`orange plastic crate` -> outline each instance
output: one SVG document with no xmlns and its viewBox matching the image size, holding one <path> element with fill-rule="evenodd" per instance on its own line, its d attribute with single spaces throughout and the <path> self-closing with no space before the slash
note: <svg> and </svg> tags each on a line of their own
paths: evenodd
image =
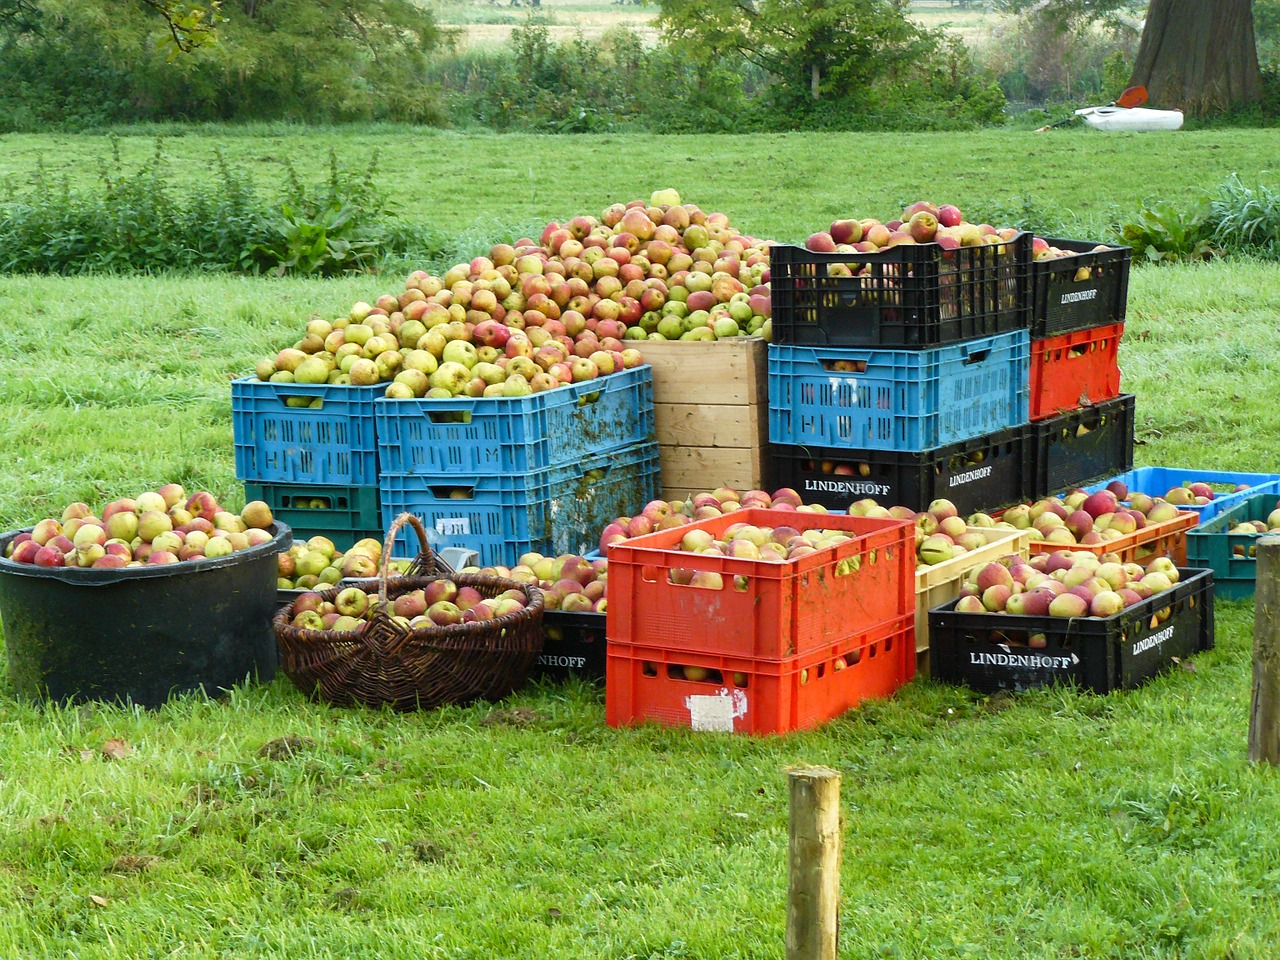
<svg viewBox="0 0 1280 960">
<path fill-rule="evenodd" d="M 914 611 L 915 527 L 911 521 L 792 511 L 747 509 L 616 543 L 608 547 L 609 583 L 606 636 L 612 642 L 707 654 L 779 661 L 810 652 L 857 631 L 870 629 Z M 683 552 L 678 545 L 688 531 L 701 528 L 717 536 L 736 522 L 771 527 L 786 525 L 798 530 L 839 528 L 854 539 L 792 561 L 778 563 Z M 720 574 L 723 584 L 720 590 L 671 582 L 672 570 L 701 571 Z"/>
<path fill-rule="evenodd" d="M 1033 341 L 1031 345 L 1030 378 L 1030 420 L 1038 420 L 1120 396 L 1120 370 L 1118 364 L 1118 351 L 1125 324 L 1117 323 Z"/>
<path fill-rule="evenodd" d="M 914 612 L 884 623 L 872 630 L 852 633 L 808 654 L 780 661 L 700 654 L 668 646 L 650 647 L 608 643 L 606 679 L 606 721 L 616 728 L 650 722 L 699 730 L 757 734 L 778 734 L 815 727 L 859 705 L 863 700 L 891 695 L 915 675 Z M 685 674 L 688 667 L 698 672 L 692 680 Z"/>
<path fill-rule="evenodd" d="M 1199 513 L 1179 511 L 1178 516 L 1173 519 L 1141 528 L 1130 534 L 1098 544 L 1084 545 L 1072 545 L 1032 540 L 1029 546 L 1031 555 L 1050 553 L 1060 550 L 1084 551 L 1099 555 L 1110 552 L 1118 554 L 1122 562 L 1133 562 L 1144 563 L 1158 556 L 1167 556 L 1172 558 L 1178 566 L 1187 566 L 1187 532 L 1199 523 Z"/>
</svg>

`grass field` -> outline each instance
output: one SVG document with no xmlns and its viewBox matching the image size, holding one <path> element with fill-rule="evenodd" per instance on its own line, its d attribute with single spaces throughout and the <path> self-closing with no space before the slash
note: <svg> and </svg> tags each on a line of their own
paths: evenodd
<svg viewBox="0 0 1280 960">
<path fill-rule="evenodd" d="M 843 774 L 842 957 L 1240 959 L 1269 956 L 1280 935 L 1276 888 L 1280 778 L 1246 763 L 1252 604 L 1218 604 L 1216 648 L 1136 692 L 1103 697 L 1058 690 L 990 698 L 922 681 L 812 732 L 767 740 L 604 726 L 603 691 L 589 686 L 533 686 L 506 703 L 404 715 L 310 705 L 282 678 L 214 700 L 186 696 L 152 712 L 109 706 L 41 707 L 0 696 L 1 957 L 133 960 L 137 958 L 582 958 L 783 958 L 789 765 L 825 763 Z M 1160 140 L 1005 133 L 964 138 L 972 174 L 946 173 L 956 138 L 915 136 L 685 139 L 463 137 L 379 130 L 382 178 L 407 218 L 481 232 L 589 210 L 669 184 L 764 235 L 796 239 L 848 209 L 876 211 L 919 194 L 951 197 L 975 209 L 1067 210 L 1087 227 L 1149 195 L 1188 198 L 1234 171 L 1255 180 L 1272 160 L 1261 133 L 1191 134 Z M 331 315 L 400 283 L 396 276 L 317 281 L 195 277 L 0 278 L 0 417 L 8 428 L 8 455 L 0 472 L 0 526 L 9 530 L 78 498 L 97 503 L 175 478 L 241 504 L 233 473 L 228 379 L 248 372 L 257 356 L 293 339 L 310 314 Z M 1138 463 L 1276 471 L 1280 283 L 1274 265 L 1239 261 L 1134 271 L 1122 361 L 1124 388 L 1138 395 Z M 285 151 L 319 172 L 329 142 L 354 161 L 374 131 L 220 135 L 230 153 L 272 178 Z M 38 156 L 72 176 L 91 176 L 103 139 L 4 137 L 0 175 L 27 176 Z M 170 142 L 183 176 L 198 176 L 211 139 L 193 132 Z M 128 744 L 123 759 L 102 754 L 111 737 Z M 152 146 L 144 136 L 124 143 L 139 156 Z M 85 630 L 96 629 L 101 612 L 86 608 Z"/>
<path fill-rule="evenodd" d="M 676 185 L 686 200 L 727 212 L 740 228 L 759 237 L 794 241 L 844 215 L 889 217 L 907 203 L 926 196 L 957 204 L 974 218 L 1002 220 L 1020 216 L 1041 229 L 1066 224 L 1088 236 L 1099 236 L 1113 217 L 1132 218 L 1142 203 L 1158 197 L 1184 203 L 1215 187 L 1235 171 L 1248 185 L 1278 176 L 1273 135 L 1265 130 L 1181 131 L 1168 137 L 1068 129 L 1040 133 L 1006 130 L 953 134 L 777 134 L 721 137 L 617 135 L 562 136 L 461 134 L 407 127 L 319 129 L 278 127 L 137 130 L 118 141 L 124 169 L 134 170 L 155 152 L 157 131 L 177 183 L 209 177 L 216 145 L 238 167 L 272 190 L 284 182 L 283 160 L 288 157 L 304 178 L 318 183 L 327 175 L 330 148 L 349 167 L 362 171 L 376 154 L 378 181 L 390 198 L 390 214 L 441 230 L 492 236 L 585 211 L 598 212 L 619 198 L 646 197 L 657 187 Z M 27 182 L 41 163 L 50 181 L 90 182 L 112 153 L 106 136 L 0 136 L 0 185 Z"/>
</svg>

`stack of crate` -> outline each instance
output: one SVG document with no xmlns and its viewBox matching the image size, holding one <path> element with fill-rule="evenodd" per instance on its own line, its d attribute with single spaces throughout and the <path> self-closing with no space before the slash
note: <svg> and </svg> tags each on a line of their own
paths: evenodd
<svg viewBox="0 0 1280 960">
<path fill-rule="evenodd" d="M 1130 249 L 1123 247 L 1104 247 L 1088 242 L 1052 239 L 1046 243 L 1069 255 L 1033 261 L 1031 275 L 1030 454 L 1027 496 L 1033 498 L 1061 492 L 1130 469 L 1133 464 L 1135 403 L 1133 395 L 1121 395 L 1118 357 L 1126 313 Z"/>
<path fill-rule="evenodd" d="M 379 479 L 382 522 L 387 527 L 403 511 L 420 518 L 434 546 L 466 547 L 477 552 L 480 565 L 514 566 L 522 553 L 584 554 L 597 548 L 599 531 L 618 515 L 627 514 L 657 496 L 659 461 L 654 435 L 653 375 L 650 366 L 646 365 L 518 398 L 378 399 L 374 407 L 382 468 Z M 415 535 L 406 529 L 395 546 L 394 556 L 414 556 L 419 550 Z"/>
<path fill-rule="evenodd" d="M 434 549 L 457 547 L 475 551 L 485 565 L 515 565 L 521 552 L 584 553 L 595 548 L 599 531 L 615 517 L 657 496 L 658 456 L 654 435 L 652 368 L 642 366 L 549 391 L 516 398 L 386 399 L 385 384 L 366 387 L 263 382 L 250 377 L 233 382 L 232 403 L 237 478 L 245 484 L 247 499 L 262 499 L 294 530 L 295 538 L 328 537 L 341 551 L 367 536 L 381 541 L 397 514 L 408 511 L 420 517 Z M 421 548 L 409 527 L 395 544 L 395 557 L 413 557 Z"/>
<path fill-rule="evenodd" d="M 703 730 L 759 734 L 783 733 L 819 725 L 870 698 L 888 696 L 912 678 L 915 669 L 914 614 L 915 527 L 910 521 L 757 509 L 744 510 L 620 542 L 609 548 L 609 601 L 607 620 L 606 720 L 612 727 L 652 722 Z M 784 563 L 681 549 L 687 537 L 697 532 L 722 539 L 744 524 L 760 529 L 786 526 L 798 531 L 836 529 L 846 538 Z"/>
<path fill-rule="evenodd" d="M 246 499 L 267 501 L 277 519 L 289 524 L 296 540 L 325 535 L 343 552 L 357 541 L 368 537 L 383 540 L 379 491 L 379 459 L 375 428 L 374 404 L 386 386 L 352 386 L 267 382 L 245 377 L 232 383 L 232 410 L 236 477 L 245 484 Z"/>
<path fill-rule="evenodd" d="M 775 246 L 771 254 L 773 343 L 769 350 L 769 406 L 776 484 L 795 488 L 805 500 L 839 510 L 862 498 L 924 510 L 934 498 L 947 498 L 963 513 L 996 508 L 1022 499 L 1028 458 L 1030 235 L 1021 234 L 1006 242 L 947 250 L 935 244 L 905 245 L 870 254 L 818 253 L 797 247 Z"/>
</svg>

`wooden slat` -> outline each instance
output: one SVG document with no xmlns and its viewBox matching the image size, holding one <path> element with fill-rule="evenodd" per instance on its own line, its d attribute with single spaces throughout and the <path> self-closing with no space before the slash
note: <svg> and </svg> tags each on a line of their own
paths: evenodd
<svg viewBox="0 0 1280 960">
<path fill-rule="evenodd" d="M 655 402 L 717 405 L 734 404 L 767 404 L 767 343 L 759 336 L 706 342 L 654 341 L 628 341 L 627 345 L 636 348 L 653 368 Z"/>
<path fill-rule="evenodd" d="M 720 486 L 728 486 L 740 492 L 752 489 L 763 489 L 766 478 L 764 453 L 760 447 L 693 447 L 660 445 L 661 485 L 665 488 L 689 489 L 696 492 L 712 490 Z"/>
<path fill-rule="evenodd" d="M 768 437 L 768 408 L 765 404 L 733 405 L 720 405 L 716 406 L 684 403 L 655 403 L 655 412 L 657 441 L 661 444 L 684 446 L 727 447 L 763 447 Z"/>
</svg>

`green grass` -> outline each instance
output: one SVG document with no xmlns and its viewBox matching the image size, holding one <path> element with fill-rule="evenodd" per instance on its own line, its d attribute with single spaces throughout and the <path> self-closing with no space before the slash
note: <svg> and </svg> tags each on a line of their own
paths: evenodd
<svg viewBox="0 0 1280 960">
<path fill-rule="evenodd" d="M 111 706 L 43 707 L 0 696 L 0 956 L 30 958 L 582 958 L 783 958 L 789 765 L 822 763 L 843 773 L 842 958 L 1243 958 L 1267 956 L 1280 934 L 1277 772 L 1246 763 L 1252 604 L 1218 604 L 1217 647 L 1137 691 L 1104 697 L 1059 690 L 989 698 L 923 681 L 806 734 L 764 739 L 606 727 L 601 689 L 534 685 L 505 703 L 404 715 L 311 705 L 283 677 L 212 700 L 184 696 L 153 712 Z M 310 314 L 330 315 L 399 283 L 399 277 L 263 281 L 207 277 L 0 278 L 0 411 L 9 440 L 0 479 L 0 528 L 24 525 L 76 498 L 96 503 L 174 478 L 242 503 L 233 472 L 228 380 L 295 336 Z M 384 176 L 412 217 L 472 226 L 587 211 L 668 183 L 768 235 L 796 238 L 848 208 L 882 210 L 886 199 L 955 194 L 966 205 L 1013 205 L 1019 196 L 1092 211 L 1148 193 L 1185 197 L 1237 170 L 1247 182 L 1266 162 L 1253 134 L 1190 138 L 1200 149 L 1154 156 L 1145 139 L 979 135 L 973 177 L 962 179 L 931 159 L 955 144 L 945 137 L 844 138 L 849 162 L 831 163 L 829 137 L 656 141 L 622 138 L 506 139 L 425 134 L 425 159 L 384 131 Z M 1239 261 L 1135 270 L 1121 362 L 1124 388 L 1138 394 L 1138 463 L 1276 471 L 1273 418 L 1280 392 L 1280 280 L 1273 265 Z M 222 133 L 243 159 L 291 150 L 305 162 L 303 140 Z M 104 141 L 63 138 L 56 156 L 65 169 L 86 171 Z M 17 171 L 55 138 L 6 138 L 0 164 Z M 913 162 L 857 163 L 857 148 L 922 146 Z M 208 140 L 194 134 L 171 143 L 189 150 L 192 176 Z M 133 751 L 118 761 L 100 755 L 108 738 L 124 739 Z M 1012 143 L 1055 155 L 1013 162 Z M 356 157 L 359 136 L 326 133 Z M 85 630 L 104 614 L 87 606 Z"/>
<path fill-rule="evenodd" d="M 216 143 L 234 164 L 272 189 L 282 183 L 284 157 L 290 158 L 307 182 L 320 182 L 327 174 L 328 146 L 350 167 L 363 171 L 371 152 L 378 158 L 378 181 L 391 199 L 390 212 L 406 222 L 459 233 L 492 222 L 515 224 L 599 211 L 615 200 L 646 196 L 657 187 L 676 185 L 686 200 L 727 212 L 742 229 L 761 237 L 794 241 L 844 215 L 889 217 L 898 206 L 928 196 L 989 217 L 1023 214 L 1044 224 L 1069 223 L 1095 235 L 1117 216 L 1131 218 L 1142 203 L 1157 197 L 1184 204 L 1237 173 L 1244 183 L 1275 182 L 1278 171 L 1272 135 L 1266 130 L 1180 131 L 1167 137 L 1064 129 L 1041 134 L 1010 130 L 949 134 L 778 134 L 724 137 L 615 135 L 558 136 L 463 134 L 410 127 L 312 128 L 284 126 L 151 128 L 122 139 L 121 150 L 127 169 L 135 169 L 154 152 L 156 131 L 168 133 L 164 145 L 177 181 L 196 182 L 210 171 Z M 0 185 L 30 177 L 41 161 L 50 175 L 88 183 L 111 152 L 106 136 L 10 135 L 0 138 Z"/>
</svg>

